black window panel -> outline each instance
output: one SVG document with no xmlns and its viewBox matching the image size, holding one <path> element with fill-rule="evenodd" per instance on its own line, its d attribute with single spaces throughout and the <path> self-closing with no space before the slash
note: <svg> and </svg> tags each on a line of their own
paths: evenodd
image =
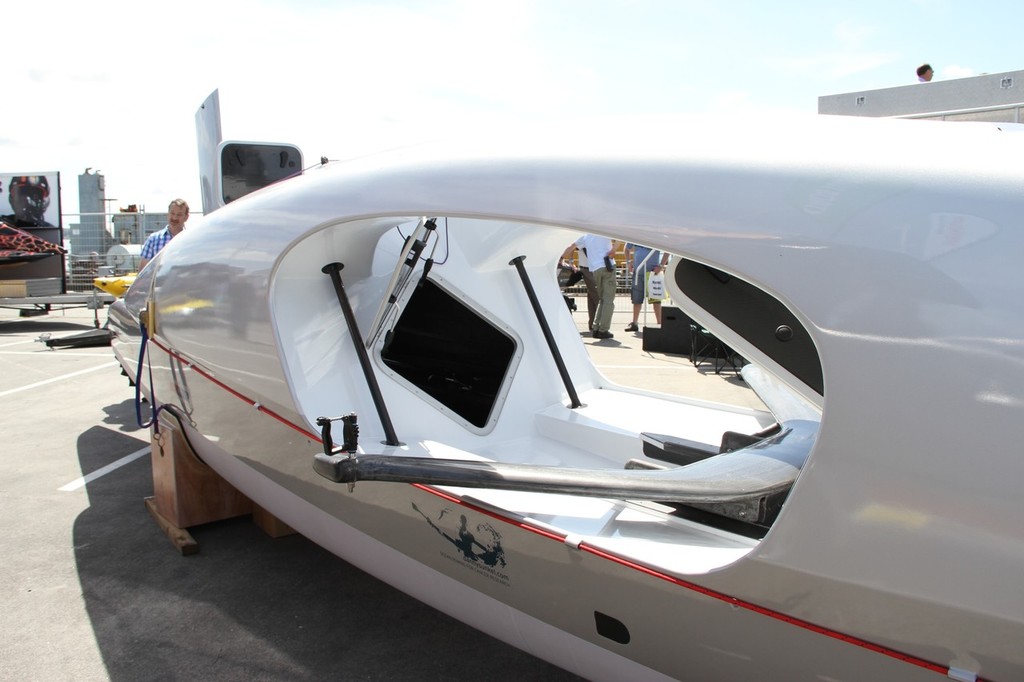
<svg viewBox="0 0 1024 682">
<path fill-rule="evenodd" d="M 476 427 L 483 428 L 487 423 L 497 400 L 498 393 L 515 353 L 515 341 L 432 281 L 428 280 L 416 288 L 393 330 L 388 333 L 381 354 L 382 361 L 395 372 Z"/>
<path fill-rule="evenodd" d="M 221 177 L 223 202 L 227 204 L 257 190 L 286 178 L 299 174 L 302 170 L 301 152 L 297 148 L 290 145 L 274 144 L 226 143 L 221 150 Z"/>
<path fill-rule="evenodd" d="M 771 358 L 820 395 L 824 394 L 822 371 L 818 354 L 809 334 L 792 313 L 779 301 L 765 292 L 744 281 L 716 269 L 685 259 L 680 261 L 675 272 L 675 283 L 695 302 Z"/>
</svg>

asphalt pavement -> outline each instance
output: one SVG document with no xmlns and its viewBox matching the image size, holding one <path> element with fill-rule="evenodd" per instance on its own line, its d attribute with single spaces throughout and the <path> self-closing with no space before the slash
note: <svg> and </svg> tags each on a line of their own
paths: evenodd
<svg viewBox="0 0 1024 682">
<path fill-rule="evenodd" d="M 0 574 L 0 680 L 439 680 L 459 677 L 495 680 L 572 680 L 578 678 L 477 631 L 397 591 L 297 535 L 271 539 L 246 517 L 190 528 L 202 551 L 188 557 L 178 553 L 148 514 L 142 501 L 153 493 L 148 430 L 138 427 L 133 391 L 107 347 L 51 349 L 37 339 L 46 333 L 59 338 L 93 329 L 93 311 L 78 308 L 22 320 L 16 311 L 0 309 L 0 523 L 2 527 Z M 710 400 L 759 406 L 752 394 L 732 372 L 717 376 L 706 367 L 695 369 L 684 356 L 643 352 L 641 335 L 624 332 L 629 307 L 619 300 L 611 341 L 582 337 L 598 367 L 614 381 L 675 393 L 701 389 Z M 586 329 L 586 313 L 574 314 L 581 331 Z"/>
</svg>

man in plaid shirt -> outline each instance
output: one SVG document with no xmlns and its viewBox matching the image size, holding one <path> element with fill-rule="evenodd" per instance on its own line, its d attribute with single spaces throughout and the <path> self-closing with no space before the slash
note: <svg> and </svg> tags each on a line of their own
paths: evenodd
<svg viewBox="0 0 1024 682">
<path fill-rule="evenodd" d="M 168 207 L 168 224 L 162 229 L 150 235 L 145 242 L 142 248 L 139 270 L 143 269 L 171 239 L 182 231 L 189 216 L 189 207 L 186 201 L 180 198 L 172 201 Z"/>
</svg>

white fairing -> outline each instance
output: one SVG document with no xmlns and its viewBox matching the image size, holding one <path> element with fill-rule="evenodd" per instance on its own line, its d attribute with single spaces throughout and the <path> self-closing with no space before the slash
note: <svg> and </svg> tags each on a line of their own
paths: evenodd
<svg viewBox="0 0 1024 682">
<path fill-rule="evenodd" d="M 1024 250 L 1024 137 L 982 125 L 816 118 L 745 128 L 647 121 L 631 126 L 550 130 L 521 139 L 473 139 L 329 166 L 245 198 L 203 219 L 169 244 L 113 313 L 123 363 L 133 363 L 135 316 L 154 297 L 160 344 L 257 404 L 313 434 L 317 416 L 359 412 L 362 452 L 585 467 L 615 467 L 640 454 L 639 432 L 674 433 L 712 446 L 726 429 L 754 433 L 773 422 L 769 414 L 647 396 L 613 387 L 590 364 L 551 276 L 561 250 L 583 232 L 599 233 L 669 251 L 677 273 L 689 262 L 737 278 L 779 303 L 806 336 L 820 374 L 796 369 L 740 328 L 751 315 L 711 308 L 669 277 L 672 299 L 704 326 L 793 391 L 804 415 L 822 412 L 817 439 L 779 516 L 762 540 L 641 516 L 628 527 L 614 501 L 576 501 L 563 496 L 471 491 L 484 507 L 582 537 L 617 555 L 780 614 L 989 679 L 1024 678 L 1024 591 L 1017 585 L 1024 566 L 1024 459 L 1016 450 L 1024 422 L 1024 283 L 1018 262 Z M 320 268 L 337 261 L 364 342 L 378 316 L 406 237 L 422 217 L 440 217 L 432 279 L 515 342 L 496 408 L 482 425 L 467 424 L 415 390 L 382 361 L 383 335 L 370 344 L 370 356 L 403 446 L 388 449 L 330 281 Z M 179 385 L 157 389 L 157 397 L 191 411 L 210 454 L 273 480 L 283 517 L 311 536 L 331 536 L 296 510 L 308 503 L 341 524 L 357 522 L 344 510 L 346 489 L 312 475 L 310 461 L 319 444 L 293 431 L 289 441 L 270 426 L 234 426 L 235 396 L 218 402 L 192 378 L 186 402 Z M 511 261 L 520 255 L 586 408 L 572 412 Z M 775 631 L 799 626 L 728 620 L 708 621 L 705 651 L 724 649 L 714 629 L 738 628 L 737 657 L 755 642 L 798 646 Z M 652 656 L 614 644 L 612 652 L 674 677 L 693 669 L 671 653 L 683 645 L 666 632 L 663 652 Z M 828 666 L 780 651 L 758 663 L 807 676 Z M 862 674 L 925 674 L 888 660 Z M 516 608 L 570 631 L 523 599 Z M 413 496 L 403 484 L 360 484 Z M 416 544 L 378 537 L 414 557 Z M 542 654 L 569 668 L 573 654 Z M 667 597 L 664 608 L 678 624 L 681 613 Z M 745 672 L 736 661 L 710 670 Z"/>
<path fill-rule="evenodd" d="M 216 174 L 217 154 L 222 138 L 219 98 L 219 90 L 214 90 L 195 113 L 202 202 L 203 213 L 208 214 L 221 206 L 222 202 L 218 199 L 221 194 L 220 180 Z"/>
</svg>

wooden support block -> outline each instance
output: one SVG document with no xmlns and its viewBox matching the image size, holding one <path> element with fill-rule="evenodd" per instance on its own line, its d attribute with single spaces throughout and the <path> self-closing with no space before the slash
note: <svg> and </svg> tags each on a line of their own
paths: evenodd
<svg viewBox="0 0 1024 682">
<path fill-rule="evenodd" d="M 296 531 L 263 508 L 254 502 L 252 507 L 252 517 L 255 524 L 268 535 L 272 538 L 279 538 L 289 535 L 296 534 Z"/>
<path fill-rule="evenodd" d="M 188 531 L 173 524 L 157 510 L 155 498 L 151 496 L 144 499 L 146 508 L 153 517 L 161 529 L 168 537 L 182 555 L 190 555 L 199 552 L 199 545 L 190 534 Z"/>
<path fill-rule="evenodd" d="M 153 479 L 154 483 L 153 505 L 156 512 L 173 526 L 180 529 L 252 513 L 252 502 L 195 455 L 178 426 L 160 415 L 159 436 L 151 429 Z"/>
<path fill-rule="evenodd" d="M 273 539 L 295 534 L 295 530 L 250 500 L 199 459 L 188 443 L 178 424 L 161 415 L 158 434 L 155 429 L 151 430 L 152 467 L 154 487 L 154 496 L 145 498 L 146 507 L 162 530 L 184 556 L 199 552 L 199 546 L 186 529 L 193 526 L 250 514 L 257 526 Z"/>
</svg>

